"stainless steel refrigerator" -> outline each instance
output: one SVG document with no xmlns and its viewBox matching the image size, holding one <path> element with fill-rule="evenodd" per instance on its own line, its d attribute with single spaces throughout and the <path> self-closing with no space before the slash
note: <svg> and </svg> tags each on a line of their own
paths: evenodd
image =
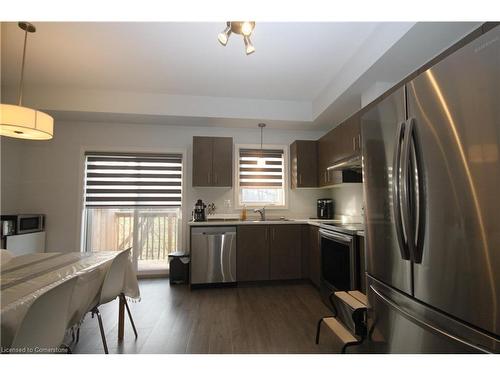
<svg viewBox="0 0 500 375">
<path fill-rule="evenodd" d="M 500 352 L 500 25 L 452 54 L 395 91 L 362 116 L 364 192 L 366 224 L 366 252 L 369 308 L 368 312 L 369 334 L 365 347 L 367 351 L 387 353 L 437 353 Z"/>
</svg>

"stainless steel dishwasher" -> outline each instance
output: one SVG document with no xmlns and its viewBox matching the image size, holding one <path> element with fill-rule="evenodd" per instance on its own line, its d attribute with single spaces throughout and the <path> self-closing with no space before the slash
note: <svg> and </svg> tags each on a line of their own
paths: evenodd
<svg viewBox="0 0 500 375">
<path fill-rule="evenodd" d="M 196 227 L 191 229 L 191 284 L 236 283 L 236 227 L 220 227 Z"/>
</svg>

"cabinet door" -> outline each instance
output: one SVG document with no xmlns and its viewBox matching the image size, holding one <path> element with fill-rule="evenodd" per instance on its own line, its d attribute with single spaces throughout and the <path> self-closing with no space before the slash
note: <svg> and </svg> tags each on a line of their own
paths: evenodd
<svg viewBox="0 0 500 375">
<path fill-rule="evenodd" d="M 325 186 L 329 185 L 328 173 L 327 168 L 333 164 L 333 158 L 335 146 L 335 135 L 333 129 L 318 140 L 318 182 L 319 186 Z"/>
<path fill-rule="evenodd" d="M 310 225 L 306 224 L 301 226 L 301 278 L 306 280 L 310 278 L 309 271 L 309 258 L 310 236 L 310 228 L 309 230 Z"/>
<path fill-rule="evenodd" d="M 360 119 L 358 115 L 354 115 L 338 126 L 334 130 L 335 145 L 333 153 L 332 162 L 337 162 L 360 154 Z"/>
<path fill-rule="evenodd" d="M 301 264 L 302 260 L 301 251 L 301 231 L 299 225 L 291 224 L 280 224 L 276 225 L 270 225 L 270 280 L 301 279 Z"/>
<path fill-rule="evenodd" d="M 212 169 L 213 173 L 211 186 L 224 187 L 232 187 L 233 167 L 233 141 L 231 137 L 213 137 L 213 154 Z"/>
<path fill-rule="evenodd" d="M 294 141 L 290 146 L 290 171 L 291 189 L 294 189 L 298 187 L 298 161 L 299 157 L 298 150 L 298 142 L 300 141 Z"/>
<path fill-rule="evenodd" d="M 297 147 L 298 145 L 298 155 L 299 155 L 297 167 L 297 186 L 305 188 L 308 187 L 318 187 L 318 177 L 317 170 L 318 160 L 317 141 L 299 141 Z"/>
<path fill-rule="evenodd" d="M 212 143 L 212 137 L 199 137 L 195 136 L 193 139 L 193 160 L 192 183 L 193 186 L 198 186 L 202 187 L 207 186 L 211 186 L 212 180 L 212 152 L 213 148 Z"/>
<path fill-rule="evenodd" d="M 316 285 L 319 289 L 320 285 L 321 261 L 320 248 L 320 244 L 319 227 L 311 225 L 309 227 L 309 247 L 308 251 L 309 259 L 309 276 L 314 285 Z"/>
<path fill-rule="evenodd" d="M 250 281 L 269 280 L 269 237 L 268 226 L 264 225 L 240 225 L 237 230 L 237 281 Z"/>
<path fill-rule="evenodd" d="M 314 187 L 318 187 L 318 152 L 317 141 L 301 140 L 297 140 L 290 146 L 291 176 L 291 185 L 292 189 L 297 188 Z"/>
</svg>

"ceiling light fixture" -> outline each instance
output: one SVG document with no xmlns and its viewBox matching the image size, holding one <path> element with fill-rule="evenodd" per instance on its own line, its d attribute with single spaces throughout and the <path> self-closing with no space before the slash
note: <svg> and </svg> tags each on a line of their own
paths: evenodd
<svg viewBox="0 0 500 375">
<path fill-rule="evenodd" d="M 18 105 L 0 104 L 0 135 L 17 138 L 36 140 L 45 140 L 52 139 L 53 135 L 53 118 L 46 113 L 22 106 L 25 63 L 27 39 L 28 32 L 33 33 L 37 30 L 31 23 L 25 22 L 19 22 L 18 26 L 25 31 L 23 52 L 19 88 Z"/>
<path fill-rule="evenodd" d="M 257 160 L 257 165 L 261 167 L 264 167 L 265 165 L 265 161 L 263 153 L 263 131 L 266 126 L 266 124 L 264 123 L 259 123 L 258 126 L 260 129 L 260 156 Z"/>
<path fill-rule="evenodd" d="M 228 21 L 226 24 L 226 28 L 218 35 L 218 39 L 220 43 L 225 47 L 232 32 L 243 36 L 245 47 L 246 54 L 248 55 L 255 52 L 255 48 L 251 42 L 250 37 L 255 27 L 255 21 Z"/>
</svg>

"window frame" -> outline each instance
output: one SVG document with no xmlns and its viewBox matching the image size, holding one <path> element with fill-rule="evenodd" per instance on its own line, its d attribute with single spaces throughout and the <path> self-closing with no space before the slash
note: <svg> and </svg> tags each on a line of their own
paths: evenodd
<svg viewBox="0 0 500 375">
<path fill-rule="evenodd" d="M 234 208 L 241 211 L 244 207 L 249 208 L 260 208 L 264 207 L 270 210 L 281 210 L 290 208 L 289 207 L 289 145 L 277 144 L 263 144 L 262 149 L 279 149 L 283 150 L 283 194 L 284 205 L 264 204 L 240 204 L 240 176 L 239 171 L 240 159 L 240 149 L 250 148 L 255 149 L 260 149 L 260 144 L 236 144 L 234 148 L 234 179 L 235 183 L 234 188 Z"/>
</svg>

